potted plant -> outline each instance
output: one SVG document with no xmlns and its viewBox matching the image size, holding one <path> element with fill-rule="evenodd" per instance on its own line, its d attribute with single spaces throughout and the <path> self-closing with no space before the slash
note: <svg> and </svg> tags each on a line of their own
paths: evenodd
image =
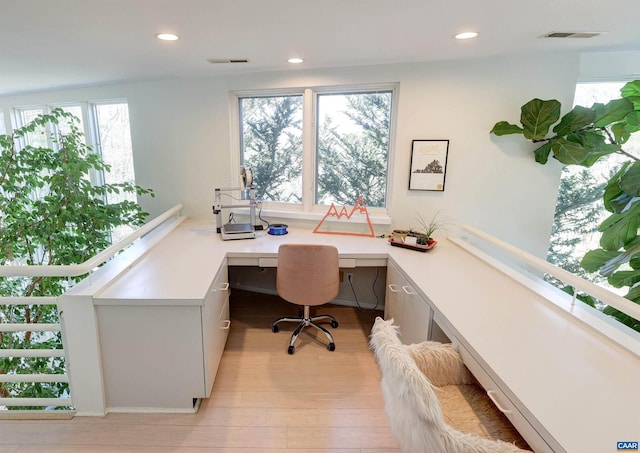
<svg viewBox="0 0 640 453">
<path fill-rule="evenodd" d="M 416 244 L 424 246 L 430 245 L 434 242 L 433 234 L 440 229 L 444 229 L 444 222 L 437 220 L 440 211 L 435 212 L 437 213 L 427 222 L 418 212 L 416 219 L 420 226 L 420 228 L 410 229 L 408 235 L 411 236 L 416 237 Z"/>
</svg>

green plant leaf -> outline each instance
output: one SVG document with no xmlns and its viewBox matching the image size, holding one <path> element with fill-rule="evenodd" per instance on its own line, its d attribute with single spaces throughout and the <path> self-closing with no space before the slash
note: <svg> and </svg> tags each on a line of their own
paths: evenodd
<svg viewBox="0 0 640 453">
<path fill-rule="evenodd" d="M 581 261 L 581 266 L 589 272 L 598 272 L 603 265 L 608 262 L 620 256 L 623 253 L 616 251 L 611 251 L 600 249 L 596 249 L 587 252 Z"/>
<path fill-rule="evenodd" d="M 615 318 L 620 322 L 637 331 L 640 331 L 640 323 L 639 321 L 612 307 L 607 305 L 603 311 L 604 314 L 611 316 Z M 635 300 L 633 301 L 637 303 L 639 301 Z"/>
<path fill-rule="evenodd" d="M 629 167 L 625 171 L 620 178 L 620 188 L 626 193 L 632 196 L 636 197 L 640 196 L 640 161 L 636 161 Z"/>
<path fill-rule="evenodd" d="M 626 99 L 630 101 L 633 105 L 635 111 L 636 111 L 640 110 L 640 96 L 633 96 L 631 97 L 627 97 Z"/>
<path fill-rule="evenodd" d="M 523 105 L 521 109 L 521 123 L 524 129 L 523 134 L 526 139 L 540 140 L 544 139 L 548 133 L 552 124 L 558 121 L 560 114 L 561 105 L 559 101 L 555 100 L 543 100 L 536 98 Z"/>
<path fill-rule="evenodd" d="M 562 138 L 553 138 L 549 143 L 555 158 L 565 164 L 581 164 L 588 155 L 588 152 L 578 143 Z"/>
<path fill-rule="evenodd" d="M 546 142 L 541 146 L 534 151 L 535 159 L 537 163 L 543 164 L 543 165 L 547 163 L 549 155 L 551 152 L 551 144 L 550 142 Z"/>
<path fill-rule="evenodd" d="M 501 121 L 496 123 L 490 132 L 498 136 L 501 136 L 511 134 L 523 134 L 523 129 L 519 126 L 509 123 L 505 121 Z"/>
<path fill-rule="evenodd" d="M 632 286 L 639 282 L 640 282 L 640 270 L 627 270 L 623 271 L 619 271 L 615 272 L 608 278 L 608 282 L 614 287 L 619 288 L 626 286 Z"/>
<path fill-rule="evenodd" d="M 593 108 L 596 110 L 596 117 L 593 123 L 598 127 L 603 127 L 619 121 L 623 120 L 627 114 L 634 110 L 633 102 L 623 98 L 621 99 L 615 99 L 605 104 L 594 104 Z"/>
<path fill-rule="evenodd" d="M 582 293 L 579 293 L 575 294 L 576 299 L 577 299 L 594 308 L 596 307 L 595 299 L 592 297 L 586 294 Z M 560 289 L 564 292 L 574 297 L 574 293 L 575 289 L 571 285 L 567 285 Z"/>
<path fill-rule="evenodd" d="M 623 144 L 628 141 L 632 134 L 640 130 L 640 112 L 634 111 L 627 115 L 624 122 L 615 123 L 611 126 L 611 130 L 614 135 L 616 143 Z M 635 124 L 637 120 L 639 124 Z"/>
<path fill-rule="evenodd" d="M 635 110 L 631 112 L 625 117 L 625 121 L 627 125 L 631 127 L 635 127 L 635 129 L 631 132 L 635 132 L 639 130 L 640 130 L 640 112 L 639 110 Z"/>
<path fill-rule="evenodd" d="M 636 80 L 629 82 L 622 87 L 620 91 L 623 98 L 636 97 L 640 97 L 640 80 Z"/>
<path fill-rule="evenodd" d="M 640 222 L 640 202 L 634 202 L 630 208 L 620 214 L 616 213 L 612 214 L 602 222 L 598 229 L 602 234 L 600 241 L 600 246 L 606 250 L 616 251 L 623 247 L 627 243 L 633 240 L 637 235 Z"/>
<path fill-rule="evenodd" d="M 593 123 L 596 116 L 596 112 L 590 108 L 579 106 L 575 106 L 574 109 L 562 117 L 561 121 L 554 127 L 553 132 L 560 136 L 564 136 L 570 133 L 575 132 Z"/>
<path fill-rule="evenodd" d="M 587 167 L 592 165 L 601 157 L 611 154 L 620 150 L 620 144 L 608 144 L 605 138 L 599 131 L 587 130 L 582 130 L 568 135 L 567 140 L 580 144 L 582 148 L 587 152 L 583 159 L 579 164 Z"/>
<path fill-rule="evenodd" d="M 608 211 L 613 212 L 620 213 L 632 198 L 629 194 L 624 193 L 620 187 L 620 179 L 632 162 L 626 162 L 621 167 L 610 179 L 607 184 L 603 197 L 604 205 Z"/>
</svg>

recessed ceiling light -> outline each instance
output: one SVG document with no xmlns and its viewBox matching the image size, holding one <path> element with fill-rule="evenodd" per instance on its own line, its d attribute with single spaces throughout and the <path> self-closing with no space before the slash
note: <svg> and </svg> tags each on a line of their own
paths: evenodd
<svg viewBox="0 0 640 453">
<path fill-rule="evenodd" d="M 180 38 L 176 35 L 171 33 L 159 33 L 155 35 L 158 39 L 166 41 L 174 41 L 179 39 Z"/>
<path fill-rule="evenodd" d="M 290 63 L 295 64 L 299 64 L 303 62 L 304 60 L 300 58 L 291 58 L 287 60 Z"/>
<path fill-rule="evenodd" d="M 470 39 L 474 38 L 478 36 L 478 33 L 476 32 L 461 32 L 463 33 L 456 34 L 454 38 L 462 40 L 466 39 Z"/>
</svg>

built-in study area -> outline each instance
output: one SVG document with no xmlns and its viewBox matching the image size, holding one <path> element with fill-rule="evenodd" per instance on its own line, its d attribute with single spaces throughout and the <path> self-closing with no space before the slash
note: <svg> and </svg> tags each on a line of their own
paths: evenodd
<svg viewBox="0 0 640 453">
<path fill-rule="evenodd" d="M 489 134 L 495 122 L 520 116 L 520 106 L 532 98 L 556 99 L 570 107 L 578 81 L 639 79 L 638 51 L 580 53 L 566 50 L 453 60 L 260 72 L 123 82 L 0 96 L 5 130 L 9 132 L 16 109 L 111 102 L 127 105 L 135 183 L 154 190 L 155 196 L 137 200 L 158 225 L 59 298 L 67 359 L 71 364 L 70 381 L 75 417 L 92 417 L 121 412 L 197 412 L 200 401 L 210 397 L 231 324 L 229 292 L 238 289 L 275 293 L 278 246 L 291 243 L 328 244 L 338 248 L 341 277 L 355 276 L 356 290 L 344 285 L 336 303 L 379 309 L 385 318 L 397 321 L 406 343 L 433 341 L 453 344 L 472 375 L 535 452 L 613 452 L 617 441 L 637 441 L 640 436 L 640 392 L 636 391 L 640 368 L 640 338 L 634 330 L 616 324 L 543 281 L 548 269 L 535 265 L 546 258 L 563 166 L 556 161 L 542 167 L 534 162 L 528 142 Z M 325 158 L 314 151 L 302 155 L 301 197 L 295 210 L 258 192 L 259 204 L 251 215 L 241 191 L 217 204 L 217 188 L 245 186 L 250 155 L 242 155 L 243 130 L 251 126 L 238 116 L 252 107 L 242 101 L 288 95 L 300 100 L 304 133 L 296 139 L 308 146 L 320 138 L 310 118 L 322 95 L 389 92 L 388 164 L 381 201 L 367 205 L 367 221 L 358 218 L 343 231 L 328 220 L 323 231 L 313 231 L 324 219 L 331 202 L 317 203 L 317 173 L 307 168 Z M 447 142 L 445 190 L 411 190 L 413 141 Z M 438 245 L 425 252 L 390 246 L 388 233 L 413 227 L 437 214 L 445 225 L 434 235 Z M 249 223 L 254 227 L 246 238 L 224 237 L 223 225 Z M 271 234 L 268 225 L 285 225 L 287 234 Z"/>
</svg>

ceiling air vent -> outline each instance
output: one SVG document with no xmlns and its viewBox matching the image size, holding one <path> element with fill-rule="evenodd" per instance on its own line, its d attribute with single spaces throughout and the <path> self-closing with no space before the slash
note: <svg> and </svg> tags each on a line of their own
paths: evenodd
<svg viewBox="0 0 640 453">
<path fill-rule="evenodd" d="M 221 64 L 240 63 L 247 63 L 250 61 L 247 59 L 230 59 L 227 58 L 223 59 L 207 59 L 208 62 L 212 64 Z"/>
<path fill-rule="evenodd" d="M 544 38 L 590 38 L 604 34 L 604 32 L 551 32 L 540 37 Z"/>
</svg>

